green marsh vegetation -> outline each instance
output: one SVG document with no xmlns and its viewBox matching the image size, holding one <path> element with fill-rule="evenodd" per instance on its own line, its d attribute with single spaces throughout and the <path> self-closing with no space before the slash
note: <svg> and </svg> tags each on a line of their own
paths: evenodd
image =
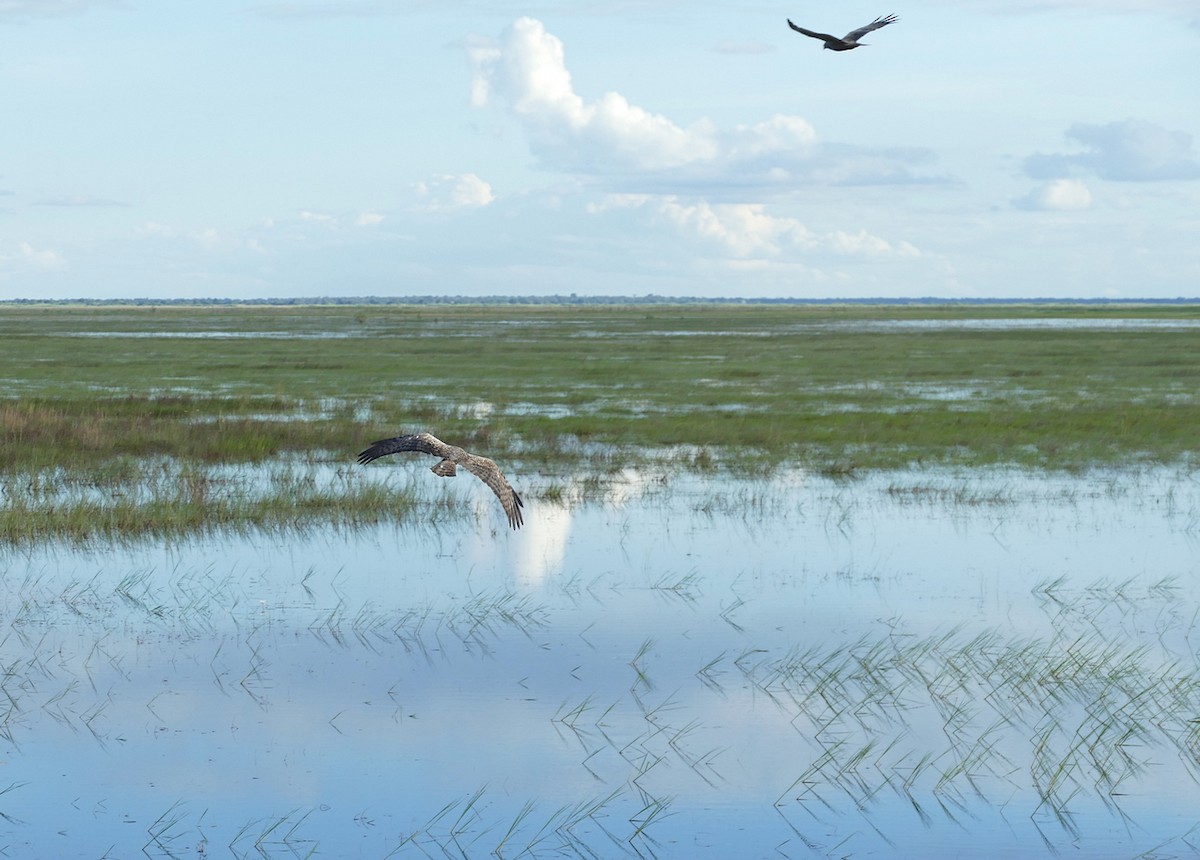
<svg viewBox="0 0 1200 860">
<path fill-rule="evenodd" d="M 762 474 L 786 463 L 836 477 L 881 468 L 1006 466 L 1058 470 L 1167 464 L 1194 467 L 1195 427 L 1200 425 L 1200 306 L 706 306 L 531 306 L 89 307 L 0 305 L 0 357 L 6 392 L 0 404 L 0 539 L 182 532 L 205 526 L 313 522 L 412 510 L 411 496 L 359 487 L 352 475 L 337 488 L 297 504 L 296 486 L 239 494 L 206 492 L 207 470 L 285 462 L 314 470 L 348 465 L 367 442 L 405 430 L 425 429 L 503 461 L 511 476 L 604 474 L 629 463 L 704 470 L 730 468 Z M 38 489 L 47 474 L 65 491 L 50 495 Z M 544 491 L 552 500 L 564 490 L 551 478 Z M 145 486 L 157 487 L 152 501 L 137 501 Z M 159 477 L 165 461 L 173 464 L 171 483 Z"/>
<path fill-rule="evenodd" d="M 92 857 L 95 843 L 158 857 L 225 845 L 232 856 L 307 856 L 352 845 L 374 856 L 861 856 L 995 844 L 1032 857 L 1072 850 L 1186 854 L 1195 842 L 1193 811 L 1200 787 L 1194 552 L 1197 512 L 1193 432 L 1200 310 L 1183 307 L 728 307 L 0 308 L 5 399 L 0 400 L 0 582 L 0 732 L 10 775 L 0 786 L 0 842 Z M 494 507 L 464 501 L 469 482 L 437 482 L 423 457 L 360 468 L 353 456 L 373 439 L 420 427 L 495 457 L 545 516 L 510 537 Z M 459 527 L 473 513 L 497 533 Z"/>
</svg>

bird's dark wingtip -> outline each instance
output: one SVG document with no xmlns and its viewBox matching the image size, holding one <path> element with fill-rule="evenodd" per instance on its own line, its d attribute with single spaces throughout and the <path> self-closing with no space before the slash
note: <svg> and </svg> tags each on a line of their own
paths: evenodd
<svg viewBox="0 0 1200 860">
<path fill-rule="evenodd" d="M 523 524 L 523 516 L 521 510 L 524 506 L 523 500 L 514 489 L 512 492 L 515 505 L 509 519 L 511 528 L 515 530 L 520 529 Z"/>
</svg>

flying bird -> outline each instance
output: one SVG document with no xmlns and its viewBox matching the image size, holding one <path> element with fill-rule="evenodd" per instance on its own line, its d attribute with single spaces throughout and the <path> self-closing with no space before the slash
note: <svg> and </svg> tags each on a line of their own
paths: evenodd
<svg viewBox="0 0 1200 860">
<path fill-rule="evenodd" d="M 521 509 L 524 503 L 511 486 L 495 462 L 487 458 L 474 455 L 457 446 L 450 445 L 425 432 L 376 441 L 359 454 L 357 459 L 360 464 L 365 464 L 381 457 L 400 452 L 416 451 L 436 456 L 442 459 L 430 469 L 439 477 L 456 477 L 456 466 L 461 466 L 480 479 L 494 492 L 504 509 L 511 527 L 518 530 L 523 523 Z"/>
<path fill-rule="evenodd" d="M 825 43 L 824 49 L 839 51 L 851 50 L 862 45 L 858 40 L 868 33 L 893 23 L 897 20 L 895 14 L 877 18 L 869 24 L 851 31 L 841 38 L 803 28 L 795 24 L 789 18 L 787 22 L 791 29 L 804 35 L 821 40 Z"/>
</svg>

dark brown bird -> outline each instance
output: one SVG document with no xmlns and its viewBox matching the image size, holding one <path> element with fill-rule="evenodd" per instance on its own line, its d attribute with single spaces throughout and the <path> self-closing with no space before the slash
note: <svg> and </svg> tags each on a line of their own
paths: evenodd
<svg viewBox="0 0 1200 860">
<path fill-rule="evenodd" d="M 827 34 L 817 32 L 803 28 L 795 24 L 789 18 L 787 22 L 791 29 L 804 35 L 821 40 L 825 43 L 824 49 L 839 51 L 851 50 L 864 44 L 857 40 L 870 32 L 893 23 L 897 20 L 895 14 L 877 18 L 869 24 L 851 31 L 846 36 L 841 38 Z"/>
<path fill-rule="evenodd" d="M 518 530 L 523 523 L 521 509 L 523 505 L 521 498 L 511 486 L 495 462 L 490 459 L 474 455 L 461 448 L 443 442 L 426 431 L 417 434 L 397 436 L 372 443 L 370 447 L 360 453 L 357 459 L 360 464 L 365 464 L 381 457 L 400 452 L 416 451 L 436 456 L 442 459 L 430 469 L 439 477 L 456 477 L 456 467 L 460 465 L 479 478 L 494 492 L 504 509 L 511 527 Z"/>
</svg>

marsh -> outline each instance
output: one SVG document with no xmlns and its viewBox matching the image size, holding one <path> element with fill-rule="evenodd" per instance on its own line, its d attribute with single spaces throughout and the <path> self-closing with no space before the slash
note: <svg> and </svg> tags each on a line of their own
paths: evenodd
<svg viewBox="0 0 1200 860">
<path fill-rule="evenodd" d="M 430 521 L 288 535 L 196 538 L 159 545 L 41 546 L 4 553 L 4 839 L 16 854 L 53 844 L 58 856 L 124 855 L 144 848 L 153 856 L 233 853 L 462 854 L 729 856 L 886 853 L 898 844 L 932 857 L 986 841 L 1018 857 L 1078 849 L 1092 856 L 1128 856 L 1157 847 L 1186 845 L 1194 824 L 1200 679 L 1193 645 L 1200 600 L 1193 569 L 1200 496 L 1195 480 L 1170 471 L 1049 477 L 994 473 L 902 473 L 843 482 L 795 471 L 755 481 L 701 476 L 617 477 L 579 502 L 535 502 L 521 534 L 496 526 L 487 498 L 465 490 L 453 528 Z"/>
<path fill-rule="evenodd" d="M 1200 508 L 1192 435 L 1197 330 L 1186 312 L 1128 311 L 1046 326 L 1034 310 L 888 312 L 844 322 L 842 310 L 718 315 L 702 307 L 655 316 L 625 310 L 573 320 L 558 311 L 458 310 L 420 321 L 407 310 L 365 321 L 310 310 L 205 316 L 71 310 L 23 317 L 41 335 L 13 348 L 12 396 L 0 409 L 6 439 L 0 497 L 0 842 L 13 856 L 607 856 L 712 857 L 958 855 L 988 844 L 990 856 L 1127 856 L 1190 852 L 1200 794 L 1197 538 Z M 374 426 L 416 413 L 500 452 L 526 503 L 524 529 L 509 530 L 482 482 L 426 481 L 417 468 L 358 468 L 352 457 Z M 353 343 L 427 356 L 464 353 L 453 401 L 365 380 Z M 573 381 L 555 388 L 550 370 L 517 378 L 464 357 L 501 327 L 517 331 Z M 217 336 L 239 330 L 277 333 L 269 338 Z M 600 382 L 628 366 L 617 391 Z"/>
</svg>

